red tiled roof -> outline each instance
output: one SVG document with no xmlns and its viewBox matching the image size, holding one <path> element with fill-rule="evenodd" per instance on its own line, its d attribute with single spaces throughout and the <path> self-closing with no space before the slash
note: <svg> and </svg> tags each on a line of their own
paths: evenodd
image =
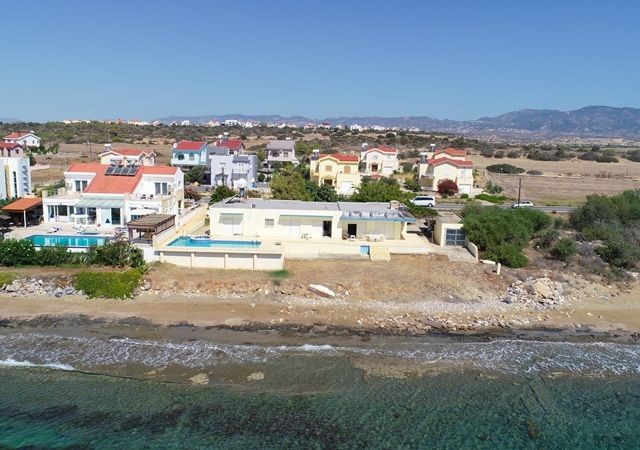
<svg viewBox="0 0 640 450">
<path fill-rule="evenodd" d="M 321 154 L 319 155 L 319 159 L 327 158 L 327 157 L 336 159 L 337 160 L 343 162 L 359 162 L 359 156 L 355 155 L 337 153 L 335 154 Z"/>
<path fill-rule="evenodd" d="M 24 197 L 26 198 L 21 198 L 2 207 L 2 210 L 8 212 L 21 212 L 29 210 L 33 208 L 42 204 L 42 199 L 38 197 Z"/>
<path fill-rule="evenodd" d="M 164 166 L 140 166 L 135 176 L 104 175 L 106 171 L 110 166 L 109 164 L 87 163 L 75 163 L 70 166 L 67 172 L 84 173 L 94 173 L 95 176 L 84 191 L 85 193 L 108 194 L 123 194 L 132 193 L 135 189 L 143 175 L 170 175 L 175 174 L 178 169 L 174 167 Z"/>
<path fill-rule="evenodd" d="M 6 139 L 18 139 L 22 137 L 33 133 L 29 132 L 30 131 L 20 131 L 18 132 L 14 132 L 4 137 Z"/>
<path fill-rule="evenodd" d="M 8 149 L 12 149 L 17 147 L 22 148 L 21 144 L 13 143 L 0 142 L 0 148 Z"/>
<path fill-rule="evenodd" d="M 398 151 L 396 148 L 382 145 L 380 145 L 369 150 L 379 149 L 381 152 L 388 153 L 397 153 Z"/>
<path fill-rule="evenodd" d="M 449 148 L 441 149 L 436 151 L 434 155 L 438 155 L 443 153 L 448 154 L 454 156 L 466 156 L 466 151 L 462 149 L 458 149 L 449 147 L 451 148 Z"/>
<path fill-rule="evenodd" d="M 459 167 L 473 167 L 473 162 L 468 160 L 459 160 L 453 159 L 446 157 L 440 157 L 436 158 L 433 158 L 427 162 L 429 165 L 436 166 L 448 163 L 449 164 Z"/>
<path fill-rule="evenodd" d="M 236 150 L 240 148 L 243 144 L 243 141 L 240 139 L 230 139 L 225 141 L 221 140 L 220 140 L 215 143 L 215 146 L 220 147 L 224 147 L 232 150 Z"/>
<path fill-rule="evenodd" d="M 199 150 L 206 145 L 207 145 L 207 142 L 203 141 L 195 141 L 181 140 L 183 141 L 178 142 L 175 148 L 175 149 L 180 150 L 189 150 L 193 151 L 195 150 Z"/>
</svg>

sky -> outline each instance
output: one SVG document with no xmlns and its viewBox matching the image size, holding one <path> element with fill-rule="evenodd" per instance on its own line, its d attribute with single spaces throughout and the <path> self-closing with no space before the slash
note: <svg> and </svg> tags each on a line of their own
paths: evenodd
<svg viewBox="0 0 640 450">
<path fill-rule="evenodd" d="M 72 119 L 138 118 L 144 121 L 171 115 L 259 114 L 302 115 L 317 119 L 342 116 L 427 116 L 441 119 L 470 120 L 525 108 L 570 110 L 589 105 L 640 107 L 640 61 L 638 57 L 640 1 L 556 0 L 348 1 L 275 0 L 89 1 L 0 1 L 0 17 L 6 25 L 1 40 L 3 68 L 0 72 L 0 117 L 37 121 Z"/>
</svg>

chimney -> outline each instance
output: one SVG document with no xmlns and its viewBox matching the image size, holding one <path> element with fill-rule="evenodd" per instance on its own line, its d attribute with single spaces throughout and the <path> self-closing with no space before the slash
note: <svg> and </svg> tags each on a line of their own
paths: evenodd
<svg viewBox="0 0 640 450">
<path fill-rule="evenodd" d="M 420 164 L 426 164 L 427 162 L 427 153 L 425 152 L 421 152 L 420 155 Z"/>
<path fill-rule="evenodd" d="M 368 147 L 368 143 L 363 143 L 361 147 L 362 147 L 362 151 L 364 152 L 367 151 Z"/>
<path fill-rule="evenodd" d="M 395 200 L 391 200 L 389 204 L 390 209 L 399 209 L 400 203 L 399 205 L 399 201 Z"/>
<path fill-rule="evenodd" d="M 312 151 L 311 160 L 318 160 L 319 158 L 320 150 L 318 149 L 313 149 Z"/>
</svg>

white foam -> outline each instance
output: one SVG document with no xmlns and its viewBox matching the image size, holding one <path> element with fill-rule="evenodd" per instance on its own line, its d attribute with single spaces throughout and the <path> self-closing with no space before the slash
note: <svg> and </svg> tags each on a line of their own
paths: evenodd
<svg viewBox="0 0 640 450">
<path fill-rule="evenodd" d="M 58 370 L 71 371 L 76 370 L 71 366 L 66 364 L 50 363 L 45 363 L 41 364 L 35 363 L 28 361 L 19 361 L 9 358 L 4 360 L 0 360 L 0 366 L 5 367 L 34 367 L 55 369 Z"/>
</svg>

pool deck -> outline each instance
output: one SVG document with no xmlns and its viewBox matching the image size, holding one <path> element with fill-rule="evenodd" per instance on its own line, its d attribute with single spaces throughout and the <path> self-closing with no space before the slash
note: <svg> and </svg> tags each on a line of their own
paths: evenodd
<svg viewBox="0 0 640 450">
<path fill-rule="evenodd" d="M 5 235 L 5 239 L 23 239 L 33 235 L 43 235 L 54 236 L 58 235 L 63 236 L 92 236 L 90 235 L 83 235 L 77 232 L 73 224 L 55 225 L 61 229 L 55 233 L 47 233 L 51 226 L 50 224 L 41 224 L 36 226 L 31 226 L 24 228 L 16 228 Z M 114 230 L 101 230 L 92 226 L 88 226 L 86 231 L 90 233 L 99 233 L 95 236 L 110 237 L 114 236 Z"/>
</svg>

